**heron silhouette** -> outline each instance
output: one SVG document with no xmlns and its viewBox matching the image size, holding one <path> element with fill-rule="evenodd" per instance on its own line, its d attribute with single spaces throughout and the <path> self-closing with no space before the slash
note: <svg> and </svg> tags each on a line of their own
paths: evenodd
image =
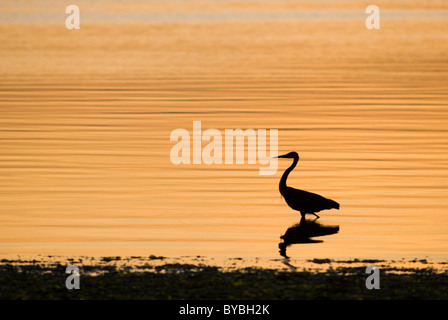
<svg viewBox="0 0 448 320">
<path fill-rule="evenodd" d="M 327 209 L 339 209 L 340 207 L 339 203 L 314 193 L 309 192 L 293 188 L 286 185 L 286 181 L 290 172 L 295 168 L 299 160 L 299 156 L 297 152 L 291 152 L 287 154 L 276 157 L 279 158 L 290 158 L 294 159 L 292 165 L 286 170 L 281 178 L 279 185 L 279 190 L 289 207 L 300 212 L 302 219 L 307 214 L 312 214 L 319 218 L 319 216 L 315 213 Z"/>
</svg>

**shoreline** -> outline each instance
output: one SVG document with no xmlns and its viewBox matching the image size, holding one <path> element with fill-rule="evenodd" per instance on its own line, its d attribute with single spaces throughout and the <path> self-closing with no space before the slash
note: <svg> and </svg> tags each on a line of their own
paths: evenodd
<svg viewBox="0 0 448 320">
<path fill-rule="evenodd" d="M 321 259 L 300 260 L 296 259 L 273 259 L 269 261 L 257 259 L 230 258 L 222 260 L 198 256 L 171 258 L 152 255 L 144 257 L 104 257 L 98 258 L 83 256 L 72 258 L 58 256 L 36 257 L 32 259 L 0 259 L 0 300 L 42 299 L 46 300 L 75 299 L 99 300 L 117 299 L 121 300 L 134 299 L 157 300 L 222 300 L 243 300 L 354 299 L 448 299 L 448 261 L 436 262 L 424 259 L 400 260 L 353 259 L 349 260 Z M 64 284 L 68 276 L 65 269 L 70 265 L 78 266 L 80 274 L 80 290 L 68 290 Z M 380 290 L 370 290 L 366 288 L 366 280 L 369 275 L 365 269 L 372 264 L 380 268 Z"/>
<path fill-rule="evenodd" d="M 59 265 L 85 267 L 89 269 L 98 269 L 114 267 L 117 272 L 122 271 L 135 272 L 139 270 L 149 271 L 168 265 L 186 265 L 197 268 L 204 267 L 213 267 L 225 272 L 249 269 L 261 269 L 281 272 L 292 271 L 306 271 L 325 272 L 333 268 L 358 268 L 374 265 L 385 271 L 391 272 L 409 269 L 425 269 L 430 268 L 442 272 L 448 272 L 448 260 L 423 258 L 378 259 L 358 258 L 314 258 L 310 259 L 298 258 L 279 258 L 225 257 L 187 256 L 171 257 L 154 255 L 142 256 L 92 256 L 84 255 L 74 256 L 52 255 L 23 256 L 19 255 L 15 257 L 0 257 L 0 267 L 9 264 L 20 268 L 32 265 L 39 266 L 44 270 Z M 87 275 L 96 275 L 88 272 Z"/>
</svg>

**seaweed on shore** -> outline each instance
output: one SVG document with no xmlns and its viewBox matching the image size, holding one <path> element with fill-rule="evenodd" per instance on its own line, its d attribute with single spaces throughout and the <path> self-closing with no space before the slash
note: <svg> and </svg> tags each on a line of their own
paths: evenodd
<svg viewBox="0 0 448 320">
<path fill-rule="evenodd" d="M 141 264 L 134 268 L 131 260 L 118 259 L 97 261 L 90 265 L 80 265 L 81 285 L 80 290 L 68 290 L 65 286 L 65 281 L 68 276 L 65 272 L 66 264 L 62 261 L 22 261 L 3 259 L 0 264 L 0 299 L 161 299 L 166 300 L 177 299 L 230 299 L 277 300 L 318 299 L 448 299 L 448 271 L 439 271 L 429 266 L 425 268 L 413 267 L 399 268 L 395 266 L 388 266 L 386 261 L 368 261 L 364 263 L 383 262 L 380 290 L 367 290 L 365 284 L 366 278 L 365 267 L 357 265 L 363 260 L 351 261 L 343 263 L 326 259 L 311 261 L 318 264 L 328 264 L 327 268 L 320 271 L 304 269 L 285 270 L 265 268 L 250 267 L 228 270 L 215 266 L 204 264 L 163 262 L 164 259 L 138 258 Z M 131 263 L 120 265 L 116 263 L 125 261 Z"/>
</svg>

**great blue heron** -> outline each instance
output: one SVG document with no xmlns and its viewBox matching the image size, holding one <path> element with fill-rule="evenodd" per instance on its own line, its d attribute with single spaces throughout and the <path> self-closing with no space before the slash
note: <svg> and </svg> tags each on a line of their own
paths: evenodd
<svg viewBox="0 0 448 320">
<path fill-rule="evenodd" d="M 319 216 L 315 213 L 326 209 L 339 209 L 340 207 L 339 203 L 321 196 L 317 194 L 301 190 L 295 189 L 286 185 L 286 181 L 289 174 L 296 166 L 299 160 L 299 155 L 294 151 L 284 155 L 278 156 L 278 158 L 290 158 L 294 159 L 292 165 L 287 169 L 285 171 L 279 183 L 279 189 L 287 204 L 293 209 L 299 211 L 303 218 L 307 213 L 312 214 L 319 218 Z"/>
</svg>

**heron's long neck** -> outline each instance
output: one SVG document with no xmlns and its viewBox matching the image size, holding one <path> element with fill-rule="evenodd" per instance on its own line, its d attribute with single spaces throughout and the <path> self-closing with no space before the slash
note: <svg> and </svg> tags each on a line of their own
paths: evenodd
<svg viewBox="0 0 448 320">
<path fill-rule="evenodd" d="M 286 185 L 286 181 L 290 172 L 295 168 L 297 164 L 299 159 L 296 157 L 293 162 L 291 166 L 287 169 L 285 171 L 280 181 L 279 187 L 281 191 L 287 187 Z"/>
</svg>

